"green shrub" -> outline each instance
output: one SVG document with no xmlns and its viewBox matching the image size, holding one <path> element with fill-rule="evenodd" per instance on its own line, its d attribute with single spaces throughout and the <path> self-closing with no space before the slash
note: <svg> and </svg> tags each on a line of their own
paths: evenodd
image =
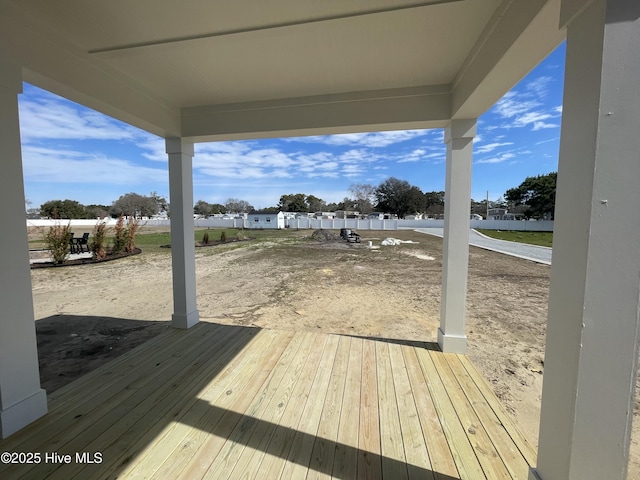
<svg viewBox="0 0 640 480">
<path fill-rule="evenodd" d="M 58 264 L 62 264 L 68 257 L 70 249 L 70 241 L 72 236 L 70 224 L 64 226 L 57 224 L 49 228 L 48 232 L 45 234 L 44 239 L 48 249 L 51 253 L 54 263 Z"/>
<path fill-rule="evenodd" d="M 89 246 L 95 260 L 103 260 L 106 256 L 106 239 L 108 231 L 107 226 L 105 222 L 98 222 L 94 228 L 93 233 L 92 239 Z"/>
<path fill-rule="evenodd" d="M 224 231 L 222 231 L 220 239 L 221 242 L 223 243 L 227 241 L 226 234 L 226 232 Z"/>
<path fill-rule="evenodd" d="M 136 235 L 139 228 L 139 223 L 137 219 L 133 217 L 130 217 L 127 225 L 125 228 L 125 248 L 126 252 L 131 253 L 135 250 L 136 246 L 135 241 Z"/>
<path fill-rule="evenodd" d="M 202 244 L 207 245 L 210 243 L 209 235 L 208 231 L 205 231 L 203 235 Z"/>
<path fill-rule="evenodd" d="M 114 228 L 114 237 L 112 251 L 113 254 L 117 254 L 125 251 L 127 244 L 127 235 L 126 228 L 124 222 L 124 215 L 120 215 Z"/>
</svg>

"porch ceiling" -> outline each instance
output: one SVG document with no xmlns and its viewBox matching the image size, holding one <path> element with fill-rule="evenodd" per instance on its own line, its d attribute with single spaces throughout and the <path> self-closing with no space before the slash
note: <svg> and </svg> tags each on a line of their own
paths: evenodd
<svg viewBox="0 0 640 480">
<path fill-rule="evenodd" d="M 248 0 L 205 1 L 129 0 L 98 1 L 0 0 L 0 40 L 21 59 L 25 68 L 25 80 L 161 135 L 180 135 L 205 139 L 217 136 L 268 136 L 286 133 L 300 134 L 331 127 L 352 131 L 363 123 L 370 129 L 442 126 L 449 118 L 477 116 L 488 108 L 563 39 L 558 27 L 558 0 L 407 0 L 327 1 L 273 0 L 265 3 Z M 222 125 L 245 123 L 235 112 L 271 110 L 264 123 L 289 115 L 292 106 L 346 103 L 350 111 L 387 112 L 365 123 L 361 115 L 341 121 L 344 111 L 308 111 L 301 116 L 327 116 L 327 120 L 298 126 L 299 118 L 266 132 L 262 125 L 251 126 L 252 132 Z M 415 100 L 421 115 L 405 107 L 407 97 Z M 231 120 L 219 113 L 233 111 Z M 483 84 L 493 74 L 492 85 Z M 408 112 L 405 118 L 393 109 Z M 481 98 L 474 98 L 474 92 L 481 92 Z M 389 98 L 400 103 L 389 105 Z"/>
</svg>

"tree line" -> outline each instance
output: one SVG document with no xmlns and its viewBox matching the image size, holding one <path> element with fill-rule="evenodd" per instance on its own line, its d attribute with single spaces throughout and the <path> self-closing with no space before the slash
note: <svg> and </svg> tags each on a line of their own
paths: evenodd
<svg viewBox="0 0 640 480">
<path fill-rule="evenodd" d="M 557 178 L 557 172 L 552 172 L 548 174 L 528 177 L 517 187 L 513 188 L 507 190 L 504 196 L 507 202 L 515 208 L 521 208 L 523 215 L 527 218 L 544 219 L 553 220 L 554 216 Z"/>
<path fill-rule="evenodd" d="M 316 196 L 299 193 L 282 195 L 277 205 L 262 210 L 265 211 L 284 211 L 305 213 L 343 211 L 354 211 L 365 215 L 375 211 L 395 215 L 400 219 L 410 214 L 422 214 L 430 216 L 438 216 L 444 213 L 445 191 L 422 192 L 420 188 L 398 178 L 389 177 L 377 186 L 369 184 L 352 184 L 348 190 L 349 195 L 340 202 L 328 203 Z M 165 198 L 154 192 L 147 196 L 131 192 L 121 196 L 110 205 L 83 205 L 73 200 L 54 200 L 46 202 L 38 209 L 29 209 L 33 215 L 57 219 L 102 218 L 106 216 L 117 217 L 121 215 L 139 217 L 150 217 L 163 212 L 170 214 L 169 205 Z M 527 178 L 517 187 L 509 189 L 496 201 L 479 201 L 471 200 L 470 213 L 484 216 L 489 208 L 501 207 L 522 215 L 526 218 L 545 219 L 553 219 L 554 213 L 557 172 Z M 194 214 L 204 216 L 219 214 L 235 214 L 246 213 L 256 210 L 248 201 L 230 197 L 224 204 L 207 202 L 199 199 L 194 206 Z"/>
<path fill-rule="evenodd" d="M 444 210 L 444 191 L 423 193 L 418 187 L 412 186 L 406 181 L 391 177 L 376 187 L 369 184 L 352 184 L 348 190 L 349 195 L 340 202 L 327 203 L 322 199 L 315 196 L 302 193 L 287 194 L 281 195 L 278 204 L 263 209 L 260 211 L 273 212 L 281 211 L 307 213 L 345 211 L 353 211 L 362 214 L 368 214 L 374 211 L 385 213 L 395 214 L 401 218 L 410 213 L 422 212 L 434 215 L 442 214 Z M 215 214 L 230 214 L 247 213 L 255 209 L 247 202 L 235 199 L 229 199 L 225 204 L 209 203 L 203 200 L 198 200 L 194 207 L 194 213 L 198 215 L 207 216 Z"/>
<path fill-rule="evenodd" d="M 409 214 L 423 214 L 429 216 L 438 216 L 444 213 L 445 191 L 422 192 L 420 188 L 398 178 L 390 177 L 376 186 L 369 184 L 352 184 L 348 190 L 349 196 L 337 203 L 327 203 L 318 197 L 301 193 L 282 195 L 278 204 L 262 211 L 282 211 L 308 213 L 342 211 L 356 211 L 365 215 L 374 211 L 395 215 L 402 219 Z M 555 204 L 555 196 L 557 172 L 527 178 L 517 187 L 508 189 L 503 196 L 494 201 L 483 200 L 477 201 L 472 199 L 470 205 L 470 213 L 485 216 L 489 208 L 505 208 L 512 212 L 521 214 L 524 218 L 553 219 Z M 245 213 L 254 210 L 251 205 L 240 200 L 231 199 L 225 204 L 209 204 L 202 200 L 197 201 L 194 213 L 205 216 L 217 213 Z"/>
<path fill-rule="evenodd" d="M 39 209 L 35 208 L 26 210 L 28 217 L 44 217 L 52 219 L 91 219 L 109 217 L 117 218 L 122 215 L 139 218 L 144 217 L 150 217 L 169 210 L 169 205 L 166 199 L 154 192 L 147 196 L 131 192 L 121 196 L 110 205 L 102 205 L 96 204 L 84 205 L 77 201 L 68 199 L 62 200 L 51 200 L 42 204 Z"/>
</svg>

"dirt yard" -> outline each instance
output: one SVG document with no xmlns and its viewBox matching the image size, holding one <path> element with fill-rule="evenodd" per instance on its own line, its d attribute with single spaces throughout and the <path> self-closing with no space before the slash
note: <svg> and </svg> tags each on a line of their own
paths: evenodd
<svg viewBox="0 0 640 480">
<path fill-rule="evenodd" d="M 435 341 L 439 325 L 442 239 L 410 231 L 361 231 L 362 244 L 309 238 L 311 231 L 290 232 L 294 238 L 196 249 L 198 308 L 202 318 L 220 323 L 276 329 L 310 330 L 364 336 Z M 51 392 L 166 329 L 172 312 L 170 254 L 144 252 L 140 255 L 100 265 L 32 270 L 32 279 L 43 388 Z M 544 364 L 544 347 L 550 267 L 471 247 L 468 289 L 468 354 L 531 441 L 537 443 L 539 414 Z M 639 448 L 634 434 L 629 479 L 640 478 Z M 387 237 L 418 242 L 380 247 L 380 241 Z M 376 248 L 368 248 L 370 240 Z"/>
</svg>

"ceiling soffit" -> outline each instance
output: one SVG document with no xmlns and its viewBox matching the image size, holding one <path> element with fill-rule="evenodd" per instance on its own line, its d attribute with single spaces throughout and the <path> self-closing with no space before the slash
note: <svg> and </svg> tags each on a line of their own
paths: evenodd
<svg viewBox="0 0 640 480">
<path fill-rule="evenodd" d="M 350 109 L 361 110 L 352 115 L 354 121 L 366 121 L 365 115 L 387 111 L 390 120 L 400 119 L 399 110 L 411 97 L 423 108 L 433 109 L 422 118 L 424 124 L 442 123 L 440 118 L 452 118 L 451 103 L 463 105 L 511 47 L 500 42 L 517 41 L 519 27 L 523 29 L 543 6 L 560 0 L 504 0 L 412 1 L 370 0 L 366 2 L 277 0 L 266 3 L 247 0 L 205 1 L 175 2 L 167 0 L 128 0 L 98 1 L 0 0 L 0 12 L 7 23 L 21 24 L 11 30 L 12 42 L 30 44 L 16 49 L 25 56 L 31 78 L 75 100 L 159 134 L 176 131 L 171 112 L 184 112 L 177 122 L 193 126 L 195 119 L 204 115 L 218 125 L 235 116 L 236 122 L 250 112 L 278 112 L 278 117 L 296 111 L 312 126 L 308 116 L 325 102 L 325 121 Z M 434 88 L 439 92 L 417 95 L 396 94 L 414 88 Z M 417 113 L 414 108 L 398 126 L 415 123 Z M 380 116 L 368 123 L 372 126 L 394 127 Z M 147 127 L 158 112 L 164 117 L 156 129 Z M 274 101 L 277 107 L 254 108 L 257 103 Z M 507 78 L 503 83 L 515 84 L 519 78 Z M 141 93 L 138 102 L 130 101 L 135 92 Z M 344 95 L 338 103 L 331 97 L 335 95 Z M 155 106 L 145 112 L 144 103 Z M 487 102 L 474 100 L 479 108 Z M 370 98 L 356 98 L 359 92 Z M 303 105 L 311 97 L 314 104 Z M 519 60 L 526 65 L 529 58 Z"/>
</svg>

